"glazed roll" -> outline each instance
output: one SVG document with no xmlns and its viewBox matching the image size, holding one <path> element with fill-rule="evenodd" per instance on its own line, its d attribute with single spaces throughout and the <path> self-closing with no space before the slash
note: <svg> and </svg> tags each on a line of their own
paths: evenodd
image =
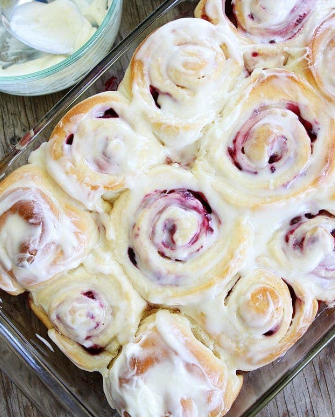
<svg viewBox="0 0 335 417">
<path fill-rule="evenodd" d="M 201 0 L 198 5 L 195 12 L 195 16 L 209 21 L 215 24 L 223 24 L 229 20 L 245 36 L 249 38 L 255 43 L 260 43 L 279 44 L 292 39 L 302 32 L 304 26 L 312 14 L 313 10 L 319 1 L 317 0 L 296 0 L 288 2 L 284 0 L 276 3 L 271 0 L 260 1 L 258 0 L 228 0 L 224 1 L 220 0 Z"/>
<path fill-rule="evenodd" d="M 11 173 L 0 185 L 0 288 L 12 294 L 17 294 L 37 287 L 57 274 L 76 267 L 80 264 L 94 245 L 97 239 L 97 229 L 93 217 L 76 206 L 47 176 L 43 170 L 33 165 L 27 165 Z"/>
<path fill-rule="evenodd" d="M 196 9 L 195 16 L 214 23 L 220 29 L 225 30 L 228 25 L 233 31 L 234 29 L 243 46 L 245 65 L 250 73 L 256 68 L 282 68 L 292 61 L 298 62 L 305 59 L 310 35 L 335 6 L 335 1 L 313 0 L 300 0 L 275 2 L 271 0 L 262 1 L 256 0 L 225 0 L 201 0 Z"/>
<path fill-rule="evenodd" d="M 306 331 L 315 317 L 318 307 L 317 301 L 301 286 L 290 286 L 279 276 L 269 270 L 259 268 L 238 276 L 234 285 L 218 293 L 215 297 L 211 297 L 195 306 L 186 306 L 185 311 L 198 322 L 224 349 L 230 357 L 232 362 L 237 369 L 245 371 L 251 371 L 267 364 L 282 356 Z"/>
<path fill-rule="evenodd" d="M 171 22 L 163 26 L 150 35 L 139 47 L 135 52 L 120 88 L 123 93 L 132 99 L 132 106 L 135 115 L 145 118 L 157 138 L 169 148 L 179 149 L 196 141 L 203 127 L 211 122 L 227 101 L 227 96 L 237 79 L 242 74 L 243 66 L 239 45 L 229 30 L 218 32 L 214 25 L 204 21 L 186 18 Z"/>
<path fill-rule="evenodd" d="M 292 218 L 286 222 L 276 231 L 269 244 L 269 247 L 272 258 L 270 258 L 269 263 L 274 259 L 281 270 L 288 276 L 291 283 L 304 286 L 309 293 L 319 300 L 332 304 L 335 300 L 335 254 L 334 250 L 335 238 L 335 209 L 326 207 L 327 209 L 314 209 L 310 211 L 306 211 Z"/>
<path fill-rule="evenodd" d="M 278 201 L 287 201 L 288 198 L 300 195 L 313 190 L 326 182 L 334 170 L 334 121 L 329 113 L 329 107 L 304 80 L 289 72 L 281 70 L 255 71 L 241 90 L 237 98 L 218 121 L 206 131 L 196 169 L 200 171 L 204 170 L 214 177 L 213 185 L 233 204 L 246 207 L 257 207 Z"/>
<path fill-rule="evenodd" d="M 127 99 L 117 92 L 107 92 L 90 97 L 72 108 L 57 125 L 52 134 L 49 143 L 43 144 L 29 160 L 37 163 L 41 160 L 51 176 L 69 195 L 91 210 L 101 211 L 103 207 L 102 199 L 109 200 L 115 199 L 121 191 L 128 187 L 132 182 L 142 171 L 151 166 L 164 161 L 163 149 L 154 138 L 145 137 L 135 133 L 130 122 L 129 103 Z"/>
<path fill-rule="evenodd" d="M 104 380 L 104 390 L 108 400 L 112 407 L 117 409 L 122 417 L 161 417 L 165 416 L 184 417 L 221 417 L 227 413 L 232 403 L 238 394 L 242 384 L 242 376 L 237 376 L 235 372 L 218 352 L 215 354 L 197 339 L 188 320 L 179 314 L 173 314 L 166 310 L 162 310 L 145 319 L 138 330 L 137 335 L 131 342 L 124 346 L 120 355 L 113 364 Z"/>
<path fill-rule="evenodd" d="M 335 100 L 335 78 L 332 71 L 335 55 L 334 36 L 335 38 L 335 15 L 333 12 L 320 24 L 314 32 L 309 45 L 309 52 L 306 61 L 306 65 L 312 76 L 313 80 L 308 76 L 309 81 L 314 81 L 323 94 L 330 100 Z"/>
<path fill-rule="evenodd" d="M 32 292 L 30 305 L 32 309 L 49 330 L 48 335 L 57 345 L 79 368 L 90 371 L 100 370 L 107 366 L 122 345 L 129 341 L 136 333 L 142 314 L 146 306 L 145 302 L 134 290 L 127 280 L 119 266 L 114 264 L 107 275 L 100 272 L 93 273 L 81 267 L 65 275 L 58 276 L 47 286 L 37 291 Z"/>
<path fill-rule="evenodd" d="M 122 265 L 134 286 L 144 298 L 152 303 L 169 305 L 182 304 L 218 282 L 229 281 L 243 262 L 252 239 L 252 232 L 246 220 L 238 216 L 214 191 L 204 176 L 196 178 L 190 172 L 173 166 L 161 166 L 154 169 L 138 182 L 137 189 L 125 193 L 117 200 L 111 213 L 111 229 L 108 233 L 112 236 L 112 243 L 116 260 Z"/>
</svg>

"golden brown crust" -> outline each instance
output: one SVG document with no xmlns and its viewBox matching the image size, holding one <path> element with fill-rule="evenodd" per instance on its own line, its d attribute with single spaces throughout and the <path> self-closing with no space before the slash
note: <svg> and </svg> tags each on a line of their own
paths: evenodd
<svg viewBox="0 0 335 417">
<path fill-rule="evenodd" d="M 60 349 L 75 365 L 81 369 L 91 372 L 97 371 L 101 371 L 102 369 L 107 368 L 113 357 L 111 353 L 107 351 L 103 351 L 98 354 L 94 354 L 89 353 L 82 347 L 75 342 L 59 333 L 54 329 L 49 329 L 48 334 L 51 339 Z"/>
<path fill-rule="evenodd" d="M 52 323 L 47 314 L 42 307 L 35 304 L 33 300 L 33 298 L 31 294 L 29 294 L 29 305 L 31 309 L 34 313 L 48 330 L 52 329 L 54 327 Z"/>
<path fill-rule="evenodd" d="M 66 114 L 59 122 L 56 126 L 51 134 L 50 139 L 51 140 L 55 137 L 64 139 L 69 133 L 68 128 L 73 125 L 72 118 L 82 115 L 84 116 L 97 106 L 105 104 L 111 104 L 114 102 L 125 104 L 128 104 L 128 101 L 120 95 L 116 95 L 115 93 L 111 92 L 104 92 L 92 96 L 82 101 L 70 109 Z M 56 150 L 56 146 L 53 148 L 55 149 L 54 156 L 57 160 L 61 154 L 61 149 Z"/>
</svg>

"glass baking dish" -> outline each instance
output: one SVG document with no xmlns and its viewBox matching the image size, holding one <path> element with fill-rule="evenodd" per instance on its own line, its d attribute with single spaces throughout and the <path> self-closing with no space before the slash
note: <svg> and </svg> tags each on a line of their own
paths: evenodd
<svg viewBox="0 0 335 417">
<path fill-rule="evenodd" d="M 102 379 L 98 373 L 88 373 L 80 370 L 67 359 L 47 337 L 47 331 L 30 310 L 25 294 L 14 298 L 1 291 L 0 297 L 0 366 L 18 386 L 36 405 L 45 416 L 108 417 L 119 415 L 110 409 L 104 396 L 102 388 Z M 14 169 L 26 163 L 29 155 L 42 142 L 48 139 L 51 130 L 68 109 L 78 101 L 98 92 L 116 88 L 121 79 L 135 49 L 148 34 L 161 25 L 176 18 L 192 16 L 198 0 L 167 0 L 120 44 L 54 107 L 48 112 L 34 128 L 25 135 L 11 152 L 0 161 L 0 178 L 4 177 Z M 318 316 L 305 336 L 282 357 L 273 363 L 259 370 L 245 374 L 245 383 L 239 396 L 227 417 L 250 417 L 256 414 L 305 366 L 335 337 L 335 309 L 321 307 Z"/>
</svg>

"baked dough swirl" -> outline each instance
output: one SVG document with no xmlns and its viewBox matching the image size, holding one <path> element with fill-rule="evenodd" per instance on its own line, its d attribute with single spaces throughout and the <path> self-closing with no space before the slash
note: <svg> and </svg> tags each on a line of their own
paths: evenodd
<svg viewBox="0 0 335 417">
<path fill-rule="evenodd" d="M 111 360 L 116 354 L 120 346 L 126 343 L 135 335 L 144 309 L 146 304 L 130 285 L 120 267 L 115 264 L 108 274 L 90 272 L 81 267 L 65 275 L 58 276 L 47 286 L 37 291 L 32 291 L 31 306 L 35 313 L 49 329 L 48 335 L 68 357 L 80 368 L 90 371 L 100 370 L 107 366 Z"/>
<path fill-rule="evenodd" d="M 304 286 L 309 293 L 319 300 L 330 303 L 335 302 L 335 213 L 334 209 L 330 210 L 313 208 L 314 210 L 305 212 L 292 218 L 279 229 L 275 233 L 269 244 L 270 253 L 277 263 L 279 268 L 289 277 L 290 282 Z"/>
<path fill-rule="evenodd" d="M 197 296 L 198 293 L 222 280 L 228 281 L 237 270 L 245 258 L 247 249 L 251 241 L 252 233 L 245 219 L 238 218 L 206 181 L 206 177 L 195 178 L 191 172 L 173 166 L 162 166 L 153 169 L 138 182 L 137 189 L 123 194 L 116 202 L 111 214 L 111 225 L 114 237 L 112 241 L 116 260 L 120 262 L 135 287 L 145 299 L 152 303 L 172 305 L 186 302 L 189 297 Z"/>
<path fill-rule="evenodd" d="M 301 286 L 290 287 L 286 284 L 282 278 L 269 270 L 258 268 L 244 274 L 239 275 L 234 285 L 225 289 L 207 301 L 203 300 L 198 305 L 185 307 L 185 311 L 197 321 L 230 355 L 232 362 L 237 369 L 245 371 L 251 371 L 267 364 L 282 356 L 306 331 L 314 319 L 318 309 L 318 302 Z"/>
<path fill-rule="evenodd" d="M 187 319 L 177 314 L 172 314 L 168 311 L 162 310 L 146 318 L 139 328 L 136 338 L 126 345 L 110 369 L 108 375 L 104 380 L 104 391 L 111 406 L 117 409 L 121 416 L 142 417 L 161 417 L 165 416 L 182 417 L 194 416 L 211 417 L 218 417 L 227 413 L 242 386 L 242 376 L 237 376 L 234 370 L 229 367 L 223 355 L 219 358 L 196 338 Z"/>
<path fill-rule="evenodd" d="M 325 19 L 317 28 L 314 33 L 309 44 L 308 66 L 312 74 L 317 85 L 324 95 L 330 99 L 335 100 L 335 79 L 332 69 L 334 65 L 335 53 L 334 37 L 335 39 L 335 14 L 333 13 Z"/>
<path fill-rule="evenodd" d="M 134 114 L 145 118 L 157 138 L 169 148 L 179 149 L 196 141 L 199 137 L 200 133 L 204 126 L 211 122 L 224 105 L 227 99 L 227 94 L 235 84 L 237 77 L 241 76 L 243 68 L 242 56 L 239 51 L 239 46 L 228 30 L 218 32 L 215 26 L 205 21 L 186 18 L 171 22 L 161 27 L 149 36 L 139 47 L 135 52 L 120 88 L 123 93 L 132 99 L 132 105 L 135 110 Z"/>
<path fill-rule="evenodd" d="M 201 0 L 195 11 L 195 16 L 211 22 L 217 26 L 219 30 L 226 30 L 227 26 L 236 33 L 242 47 L 245 65 L 250 73 L 256 68 L 284 68 L 289 62 L 289 68 L 294 63 L 300 65 L 298 61 L 305 61 L 310 36 L 335 6 L 334 0 L 281 0 L 277 2 L 270 0 L 225 0 Z"/>
<path fill-rule="evenodd" d="M 256 43 L 265 43 L 276 44 L 284 42 L 293 38 L 299 33 L 312 12 L 317 0 L 282 0 L 275 2 L 271 0 L 228 0 L 224 1 L 220 0 L 201 0 L 196 9 L 195 16 L 217 24 L 226 19 L 230 19 L 236 26 L 241 33 Z"/>
<path fill-rule="evenodd" d="M 270 0 L 261 1 L 257 0 L 234 0 L 234 12 L 239 28 L 249 36 L 258 42 L 279 43 L 291 39 L 298 34 L 311 13 L 317 0 L 281 0 L 277 3 Z"/>
<path fill-rule="evenodd" d="M 205 132 L 202 148 L 196 169 L 200 171 L 205 170 L 215 177 L 214 184 L 233 204 L 255 207 L 296 196 L 321 185 L 334 170 L 334 121 L 329 114 L 327 105 L 306 82 L 292 73 L 282 70 L 270 70 L 268 71 L 254 71 L 247 84 L 241 89 L 239 97 L 215 124 Z"/>
<path fill-rule="evenodd" d="M 48 280 L 57 274 L 78 266 L 95 244 L 97 239 L 97 229 L 93 218 L 76 206 L 47 176 L 43 170 L 33 165 L 28 165 L 18 169 L 9 175 L 0 185 L 0 288 L 12 294 L 18 294 L 28 289 L 32 289 Z"/>
<path fill-rule="evenodd" d="M 79 201 L 88 209 L 102 211 L 102 197 L 106 200 L 113 200 L 144 170 L 151 166 L 164 161 L 164 154 L 161 147 L 154 138 L 144 137 L 134 131 L 130 122 L 129 101 L 118 92 L 107 92 L 90 97 L 72 108 L 60 121 L 51 135 L 50 141 L 42 146 L 37 152 L 33 161 L 38 157 L 40 153 L 44 152 L 43 160 L 49 173 L 69 195 Z"/>
</svg>

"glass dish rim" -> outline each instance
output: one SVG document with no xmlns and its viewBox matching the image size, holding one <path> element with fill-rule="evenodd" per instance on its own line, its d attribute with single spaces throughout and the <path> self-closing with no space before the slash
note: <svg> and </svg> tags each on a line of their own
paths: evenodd
<svg viewBox="0 0 335 417">
<path fill-rule="evenodd" d="M 36 81 L 45 78 L 61 71 L 80 59 L 98 40 L 103 33 L 106 29 L 108 21 L 111 19 L 117 7 L 124 0 L 113 0 L 111 5 L 102 23 L 86 43 L 80 47 L 77 51 L 66 58 L 60 62 L 49 67 L 43 70 L 38 71 L 27 74 L 18 75 L 12 76 L 0 76 L 0 84 L 5 83 L 19 81 L 32 80 Z"/>
<path fill-rule="evenodd" d="M 0 161 L 0 181 L 7 169 L 47 126 L 53 122 L 77 100 L 97 79 L 113 65 L 116 60 L 130 49 L 133 42 L 152 24 L 167 11 L 186 0 L 166 0 L 131 32 L 94 68 L 43 116 L 39 121 Z M 29 366 L 31 371 L 36 373 L 50 391 L 57 385 L 58 390 L 68 395 L 66 402 L 63 397 L 57 397 L 58 401 L 72 413 L 73 409 L 84 412 L 85 417 L 93 417 L 93 415 L 62 382 L 58 377 L 49 370 L 48 365 L 28 340 L 13 326 L 8 318 L 0 309 L 0 337 L 4 337 L 11 345 L 18 354 Z M 335 323 L 320 340 L 312 346 L 309 352 L 293 365 L 290 370 L 281 377 L 262 394 L 255 403 L 244 412 L 240 417 L 253 417 L 263 408 L 304 368 L 330 343 L 335 339 Z M 113 0 L 117 2 L 122 0 Z"/>
</svg>

